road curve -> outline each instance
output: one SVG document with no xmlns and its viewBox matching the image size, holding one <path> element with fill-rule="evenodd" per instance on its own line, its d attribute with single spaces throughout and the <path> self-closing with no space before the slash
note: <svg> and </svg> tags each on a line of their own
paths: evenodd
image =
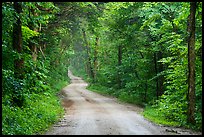
<svg viewBox="0 0 204 137">
<path fill-rule="evenodd" d="M 68 75 L 71 79 L 71 84 L 62 89 L 63 97 L 61 101 L 66 113 L 61 121 L 57 123 L 44 134 L 49 135 L 150 135 L 181 134 L 178 132 L 172 132 L 175 130 L 168 131 L 167 127 L 155 125 L 147 120 L 141 115 L 137 112 L 141 111 L 141 108 L 132 105 L 119 103 L 113 98 L 109 98 L 98 94 L 93 92 L 86 89 L 87 83 L 80 78 L 75 76 L 68 70 Z"/>
</svg>

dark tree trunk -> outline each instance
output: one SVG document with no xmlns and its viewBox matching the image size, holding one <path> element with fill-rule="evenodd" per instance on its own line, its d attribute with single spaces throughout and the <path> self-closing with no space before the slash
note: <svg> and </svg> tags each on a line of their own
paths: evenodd
<svg viewBox="0 0 204 137">
<path fill-rule="evenodd" d="M 164 79 L 163 75 L 160 75 L 158 78 L 158 93 L 159 91 L 158 95 L 161 96 L 163 93 L 164 89 L 163 82 L 164 84 Z M 161 73 L 163 70 L 163 64 L 162 63 L 158 63 L 158 73 Z M 158 59 L 156 60 L 159 60 L 163 58 L 163 55 L 161 51 L 159 51 L 158 54 Z"/>
<path fill-rule="evenodd" d="M 122 85 L 121 84 L 121 73 L 120 75 L 121 69 L 120 71 L 121 68 L 120 67 L 122 64 L 122 46 L 120 46 L 122 45 L 118 46 L 118 77 L 117 75 L 118 88 L 120 89 Z"/>
<path fill-rule="evenodd" d="M 195 123 L 195 116 L 194 118 L 195 110 L 195 20 L 196 6 L 196 2 L 191 2 L 190 5 L 190 13 L 188 21 L 188 31 L 189 35 L 188 44 L 188 68 L 189 72 L 188 77 L 188 111 L 187 113 L 188 119 L 187 119 L 189 123 Z"/>
<path fill-rule="evenodd" d="M 17 20 L 13 25 L 13 49 L 19 53 L 20 55 L 23 51 L 22 42 L 22 37 L 21 22 L 20 17 L 16 17 L 17 19 Z M 21 57 L 21 59 L 16 59 L 14 62 L 14 73 L 16 78 L 24 79 L 22 78 L 24 78 L 23 71 L 24 61 Z M 21 11 L 22 13 L 22 8 L 20 3 L 18 2 L 14 2 L 14 8 L 17 14 L 20 15 Z"/>
<path fill-rule="evenodd" d="M 154 53 L 154 58 L 155 70 L 156 76 L 158 74 L 157 67 L 157 53 Z M 159 81 L 157 77 L 156 80 L 156 96 L 158 100 L 159 94 Z"/>
<path fill-rule="evenodd" d="M 146 82 L 144 84 L 145 93 L 144 94 L 144 102 L 147 102 L 147 93 L 148 87 L 147 83 L 148 83 L 146 79 Z M 142 59 L 144 59 L 144 54 L 143 56 L 142 52 L 139 52 L 141 56 Z M 139 77 L 138 78 L 139 80 Z"/>
<path fill-rule="evenodd" d="M 146 79 L 145 86 L 145 91 L 144 98 L 144 102 L 147 103 L 147 96 L 148 84 L 147 86 L 148 81 Z"/>
<path fill-rule="evenodd" d="M 119 67 L 122 63 L 122 46 L 119 46 L 118 49 L 118 65 Z"/>
<path fill-rule="evenodd" d="M 14 9 L 18 16 L 16 16 L 17 21 L 13 24 L 13 49 L 19 54 L 23 53 L 22 40 L 22 36 L 21 23 L 20 14 L 22 11 L 21 3 L 17 2 L 14 2 Z M 14 76 L 17 81 L 19 80 L 17 79 L 23 79 L 24 77 L 24 60 L 20 55 L 20 59 L 15 59 L 14 62 Z M 12 100 L 14 104 L 20 107 L 23 106 L 23 101 L 22 94 L 18 93 L 21 92 L 17 87 L 16 89 L 15 84 L 13 88 Z"/>
</svg>

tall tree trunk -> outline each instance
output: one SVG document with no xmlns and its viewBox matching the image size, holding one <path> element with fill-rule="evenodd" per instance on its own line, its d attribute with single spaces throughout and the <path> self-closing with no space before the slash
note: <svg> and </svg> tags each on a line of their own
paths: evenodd
<svg viewBox="0 0 204 137">
<path fill-rule="evenodd" d="M 16 15 L 17 21 L 17 22 L 13 24 L 13 49 L 19 53 L 20 55 L 23 51 L 22 42 L 22 34 L 21 25 L 21 21 L 20 17 L 17 17 Z M 24 74 L 23 69 L 24 65 L 24 61 L 21 57 L 21 59 L 16 59 L 14 62 L 14 73 L 16 78 L 18 78 L 23 79 L 24 77 L 23 72 Z M 14 8 L 17 14 L 20 15 L 21 11 L 22 13 L 22 8 L 20 3 L 18 2 L 14 2 Z"/>
<path fill-rule="evenodd" d="M 144 90 L 145 88 L 144 98 L 144 102 L 147 103 L 147 96 L 148 84 L 147 86 L 148 81 L 147 79 L 145 83 L 145 87 Z"/>
<path fill-rule="evenodd" d="M 161 96 L 163 94 L 164 88 L 164 83 L 163 85 L 164 81 L 164 76 L 162 75 L 161 74 L 158 78 L 158 93 L 159 91 L 158 95 Z M 158 63 L 158 73 L 161 73 L 163 70 L 163 65 L 160 61 L 160 63 Z M 159 60 L 163 58 L 163 55 L 162 50 L 158 52 L 158 59 L 156 60 Z"/>
<path fill-rule="evenodd" d="M 147 96 L 148 84 L 147 86 L 148 81 L 147 83 L 148 80 L 146 80 L 146 82 L 144 84 L 144 91 L 145 89 L 144 98 L 144 102 L 147 102 Z M 144 56 L 142 52 L 140 50 L 139 54 L 140 53 L 142 59 L 144 59 Z M 138 78 L 139 80 L 139 77 Z"/>
<path fill-rule="evenodd" d="M 95 81 L 93 67 L 92 66 L 90 54 L 90 48 L 87 40 L 86 33 L 84 29 L 82 29 L 84 41 L 85 41 L 86 46 L 87 58 L 88 62 L 87 66 L 89 74 L 88 72 L 88 75 L 93 79 L 91 80 Z"/>
<path fill-rule="evenodd" d="M 13 25 L 13 49 L 19 53 L 20 54 L 23 52 L 22 41 L 22 36 L 21 23 L 20 14 L 22 11 L 21 3 L 17 2 L 14 2 L 14 9 L 18 15 L 17 17 L 16 15 L 17 20 Z M 23 79 L 24 77 L 24 60 L 20 55 L 20 59 L 15 59 L 14 62 L 14 78 L 15 76 L 16 80 L 18 79 Z M 23 106 L 23 99 L 22 94 L 18 93 L 22 91 L 18 90 L 14 85 L 13 89 L 12 98 L 13 103 L 18 106 L 20 107 Z"/>
<path fill-rule="evenodd" d="M 118 88 L 120 89 L 122 85 L 121 82 L 121 73 L 120 75 L 121 70 L 120 66 L 122 65 L 122 47 L 120 44 L 118 47 L 118 77 L 117 75 Z"/>
<path fill-rule="evenodd" d="M 37 60 L 37 48 L 36 44 L 31 41 L 29 41 L 29 47 L 32 53 L 32 58 L 35 63 Z M 39 15 L 37 13 L 36 14 L 33 8 L 32 7 L 29 11 L 29 17 L 31 21 L 32 19 L 34 15 L 34 17 Z M 29 24 L 28 24 L 30 29 L 37 32 L 38 30 L 38 29 L 34 27 L 34 23 L 32 22 L 33 21 L 29 22 Z M 36 37 L 32 38 L 35 39 L 36 39 Z"/>
<path fill-rule="evenodd" d="M 190 13 L 188 21 L 188 31 L 189 35 L 188 44 L 188 68 L 189 72 L 188 77 L 188 111 L 187 113 L 188 119 L 187 119 L 189 123 L 195 123 L 195 116 L 194 118 L 195 110 L 195 20 L 196 6 L 196 2 L 191 2 L 190 5 Z"/>
<path fill-rule="evenodd" d="M 156 78 L 156 96 L 158 100 L 159 94 L 159 80 L 160 79 Z M 158 74 L 157 67 L 157 53 L 154 53 L 154 58 L 155 70 L 156 76 Z"/>
<path fill-rule="evenodd" d="M 98 63 L 97 59 L 98 53 L 99 39 L 98 35 L 96 38 L 95 46 L 94 55 L 94 75 L 95 81 L 97 79 L 96 74 L 97 76 L 97 71 Z"/>
</svg>

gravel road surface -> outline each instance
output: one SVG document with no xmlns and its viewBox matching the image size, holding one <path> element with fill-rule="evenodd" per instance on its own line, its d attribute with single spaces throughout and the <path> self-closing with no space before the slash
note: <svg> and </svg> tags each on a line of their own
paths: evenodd
<svg viewBox="0 0 204 137">
<path fill-rule="evenodd" d="M 44 133 L 47 135 L 169 135 L 167 134 L 174 135 L 184 135 L 199 134 L 201 133 L 196 133 L 186 129 L 179 128 L 167 127 L 155 124 L 145 119 L 140 113 L 143 109 L 134 105 L 123 103 L 118 102 L 115 98 L 109 98 L 93 92 L 86 89 L 87 83 L 80 78 L 75 76 L 68 70 L 68 75 L 71 79 L 71 84 L 63 88 L 61 92 L 62 97 L 61 101 L 66 113 L 62 119 L 57 123 L 50 128 L 48 132 Z"/>
</svg>

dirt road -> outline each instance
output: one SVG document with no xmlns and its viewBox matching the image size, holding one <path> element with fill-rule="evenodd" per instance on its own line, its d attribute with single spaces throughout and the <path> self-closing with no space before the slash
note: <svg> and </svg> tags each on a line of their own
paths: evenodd
<svg viewBox="0 0 204 137">
<path fill-rule="evenodd" d="M 114 99 L 105 97 L 96 93 L 90 91 L 86 89 L 87 83 L 82 80 L 81 78 L 73 76 L 69 70 L 68 74 L 71 79 L 71 84 L 64 88 L 63 88 L 62 92 L 63 96 L 62 100 L 62 104 L 66 111 L 63 119 L 59 122 L 54 125 L 45 135 L 155 135 L 164 134 L 162 135 L 169 134 L 195 134 L 190 131 L 178 128 L 172 128 L 161 126 L 156 125 L 150 122 L 143 118 L 144 117 L 138 113 L 142 111 L 142 108 L 137 107 L 132 105 L 119 103 Z"/>
</svg>

